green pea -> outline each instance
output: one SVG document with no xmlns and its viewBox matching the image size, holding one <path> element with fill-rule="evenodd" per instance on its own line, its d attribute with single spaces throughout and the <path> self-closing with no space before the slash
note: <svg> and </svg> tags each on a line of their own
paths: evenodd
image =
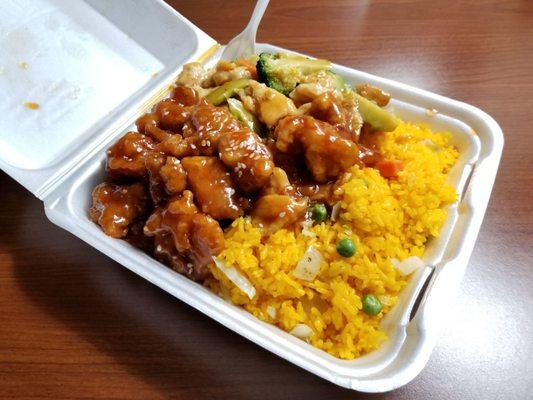
<svg viewBox="0 0 533 400">
<path fill-rule="evenodd" d="M 352 239 L 348 238 L 343 238 L 337 243 L 337 247 L 336 247 L 338 254 L 342 256 L 343 257 L 349 257 L 353 256 L 356 252 L 356 246 Z"/>
<path fill-rule="evenodd" d="M 312 206 L 311 211 L 311 215 L 313 220 L 317 222 L 321 222 L 327 219 L 327 211 L 325 205 L 321 203 L 319 203 Z"/>
<path fill-rule="evenodd" d="M 363 307 L 363 311 L 368 315 L 374 316 L 380 313 L 381 309 L 382 309 L 382 305 L 378 298 L 372 294 L 368 294 L 363 297 L 362 301 Z"/>
</svg>

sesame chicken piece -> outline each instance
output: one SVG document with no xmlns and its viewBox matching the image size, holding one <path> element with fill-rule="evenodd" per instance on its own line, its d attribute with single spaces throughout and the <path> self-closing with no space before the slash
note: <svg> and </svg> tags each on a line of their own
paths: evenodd
<svg viewBox="0 0 533 400">
<path fill-rule="evenodd" d="M 187 107 L 188 106 L 193 106 L 199 104 L 201 100 L 198 91 L 193 88 L 185 86 L 176 86 L 171 93 L 170 98 L 174 100 L 178 105 Z"/>
<path fill-rule="evenodd" d="M 113 178 L 131 177 L 142 178 L 146 176 L 147 172 L 145 166 L 145 158 L 148 152 L 154 149 L 155 145 L 154 141 L 149 137 L 137 132 L 132 132 L 127 133 L 118 140 L 107 152 L 107 162 L 106 166 L 108 174 Z"/>
<path fill-rule="evenodd" d="M 274 164 L 272 155 L 267 147 L 262 141 L 260 137 L 249 129 L 244 129 L 239 131 L 227 132 L 222 135 L 219 142 L 219 156 L 222 161 L 232 172 L 232 176 L 237 185 L 242 192 L 248 194 L 253 193 L 258 191 L 268 183 L 274 168 Z"/>
<path fill-rule="evenodd" d="M 209 275 L 207 265 L 212 262 L 212 257 L 217 255 L 223 249 L 224 237 L 222 230 L 217 222 L 209 216 L 199 211 L 193 201 L 193 193 L 185 189 L 182 195 L 170 200 L 165 208 L 157 208 L 148 219 L 144 227 L 145 235 L 155 237 L 156 245 L 155 252 L 167 257 L 171 257 L 171 265 L 180 272 L 194 279 L 201 280 Z M 174 249 L 170 245 L 169 239 L 159 235 L 171 235 Z M 185 262 L 181 264 L 182 259 L 189 259 L 190 263 Z"/>
<path fill-rule="evenodd" d="M 163 201 L 166 200 L 167 196 L 164 183 L 161 178 L 160 173 L 160 169 L 165 163 L 166 156 L 163 154 L 155 151 L 151 151 L 145 158 L 145 165 L 148 172 L 148 177 L 149 189 L 150 195 L 154 204 L 158 204 Z"/>
<path fill-rule="evenodd" d="M 217 157 L 207 157 L 199 156 L 197 157 L 187 157 L 182 160 L 182 164 L 187 174 L 187 179 L 190 186 L 202 211 L 207 214 L 216 219 L 235 219 L 243 214 L 243 210 L 238 202 L 237 193 L 229 173 L 222 162 Z"/>
<path fill-rule="evenodd" d="M 159 173 L 163 182 L 165 186 L 166 191 L 171 195 L 175 195 L 180 193 L 186 188 L 187 184 L 187 176 L 185 171 L 181 163 L 177 158 L 169 156 L 166 160 L 165 164 L 160 168 Z"/>
<path fill-rule="evenodd" d="M 218 150 L 218 142 L 222 133 L 240 130 L 242 127 L 227 109 L 203 103 L 197 106 L 192 110 L 191 117 L 191 124 L 186 127 L 188 129 L 183 129 L 183 137 L 189 142 L 193 144 L 197 147 L 200 154 L 205 155 L 215 155 Z"/>
<path fill-rule="evenodd" d="M 290 195 L 274 194 L 268 194 L 261 197 L 255 202 L 251 213 L 252 221 L 254 224 L 264 228 L 268 232 L 274 232 L 280 229 L 289 227 L 305 219 L 308 204 L 306 198 L 298 198 Z"/>
<path fill-rule="evenodd" d="M 356 142 L 362 125 L 362 121 L 355 98 L 342 97 L 337 95 L 333 92 L 325 92 L 316 97 L 312 102 L 307 114 L 317 119 L 328 123 L 332 125 L 340 131 L 344 132 L 346 137 Z"/>
<path fill-rule="evenodd" d="M 159 128 L 173 132 L 180 133 L 183 125 L 190 119 L 191 115 L 190 107 L 185 107 L 174 100 L 169 98 L 161 101 L 155 107 L 154 113 L 157 117 Z"/>
<path fill-rule="evenodd" d="M 322 183 L 335 179 L 348 168 L 359 162 L 359 148 L 352 140 L 346 139 L 342 133 L 331 125 L 309 116 L 297 116 L 295 117 L 287 117 L 280 121 L 275 131 L 276 141 L 276 147 L 279 151 L 290 154 L 304 154 L 306 164 L 315 181 Z"/>
<path fill-rule="evenodd" d="M 121 185 L 109 183 L 102 183 L 95 187 L 92 193 L 93 204 L 89 211 L 89 215 L 91 220 L 101 226 L 106 235 L 116 238 L 124 237 L 128 232 L 129 226 L 138 218 L 145 214 L 147 210 L 149 199 L 145 186 L 141 183 L 136 183 L 129 185 Z"/>
</svg>

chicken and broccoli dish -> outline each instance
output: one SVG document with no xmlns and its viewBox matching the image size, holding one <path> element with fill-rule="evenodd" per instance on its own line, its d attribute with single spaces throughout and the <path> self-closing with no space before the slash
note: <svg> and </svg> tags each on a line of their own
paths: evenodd
<svg viewBox="0 0 533 400">
<path fill-rule="evenodd" d="M 352 86 L 332 70 L 331 62 L 296 55 L 264 53 L 247 59 L 220 61 L 212 69 L 195 62 L 185 65 L 169 95 L 136 121 L 136 130 L 124 134 L 107 152 L 107 180 L 94 188 L 89 216 L 109 236 L 126 240 L 181 274 L 196 281 L 262 319 L 339 358 L 352 359 L 376 349 L 386 338 L 378 323 L 396 302 L 411 273 L 423 264 L 421 260 L 428 239 L 437 235 L 446 218 L 445 206 L 457 200 L 454 188 L 447 181 L 447 173 L 458 156 L 447 132 L 432 132 L 427 126 L 400 121 L 389 109 L 390 94 L 365 82 Z"/>
</svg>

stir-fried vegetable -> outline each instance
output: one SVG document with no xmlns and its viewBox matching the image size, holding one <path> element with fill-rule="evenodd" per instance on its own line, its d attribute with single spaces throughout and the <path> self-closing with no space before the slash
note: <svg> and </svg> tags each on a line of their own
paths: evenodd
<svg viewBox="0 0 533 400">
<path fill-rule="evenodd" d="M 297 265 L 293 272 L 293 274 L 296 278 L 308 281 L 313 281 L 319 272 L 321 265 L 323 261 L 323 256 L 318 250 L 313 247 L 309 247 L 300 260 Z"/>
<path fill-rule="evenodd" d="M 207 95 L 205 98 L 214 105 L 219 105 L 236 94 L 238 90 L 245 88 L 250 83 L 250 79 L 246 78 L 242 78 L 227 82 L 222 85 Z"/>
<path fill-rule="evenodd" d="M 392 114 L 371 101 L 356 93 L 355 95 L 358 101 L 359 111 L 364 122 L 366 122 L 370 124 L 374 130 L 386 132 L 392 131 L 400 124 L 400 120 Z"/>
<path fill-rule="evenodd" d="M 270 305 L 266 307 L 266 312 L 273 320 L 276 317 L 277 313 L 276 308 Z"/>
<path fill-rule="evenodd" d="M 313 335 L 313 331 L 312 330 L 308 325 L 304 324 L 297 324 L 289 333 L 292 335 L 297 337 L 301 339 L 306 339 L 312 336 Z"/>
<path fill-rule="evenodd" d="M 334 84 L 335 89 L 341 92 L 353 92 L 353 88 L 349 85 L 347 85 L 342 77 L 338 74 L 330 70 L 326 72 L 329 76 L 333 78 Z"/>
<path fill-rule="evenodd" d="M 345 83 L 344 79 L 339 75 L 331 71 L 327 72 L 334 77 L 336 89 L 348 95 L 353 95 L 357 99 L 359 111 L 364 122 L 370 124 L 374 130 L 379 131 L 388 132 L 394 130 L 400 122 L 398 118 L 372 101 L 353 91 L 353 88 Z"/>
<path fill-rule="evenodd" d="M 404 166 L 403 162 L 398 160 L 380 160 L 376 165 L 376 167 L 384 178 L 396 178 L 401 170 L 403 170 Z"/>
<path fill-rule="evenodd" d="M 396 259 L 392 259 L 393 264 L 402 274 L 406 276 L 421 268 L 425 265 L 423 260 L 416 256 L 412 256 L 400 262 Z"/>
<path fill-rule="evenodd" d="M 213 260 L 217 268 L 226 275 L 226 277 L 230 280 L 243 292 L 251 299 L 255 298 L 256 292 L 254 287 L 248 279 L 234 268 L 226 265 L 216 257 L 213 257 Z"/>
<path fill-rule="evenodd" d="M 286 95 L 292 91 L 300 81 L 303 76 L 331 68 L 331 64 L 328 60 L 312 59 L 298 55 L 277 53 L 279 54 L 262 53 L 259 57 L 256 67 L 260 81 L 264 83 L 268 86 Z"/>
<path fill-rule="evenodd" d="M 330 219 L 334 222 L 337 220 L 340 214 L 341 208 L 341 204 L 340 202 L 336 202 L 332 207 Z"/>
<path fill-rule="evenodd" d="M 256 133 L 261 135 L 261 124 L 255 115 L 254 115 L 245 109 L 243 103 L 237 99 L 229 98 L 227 100 L 230 111 L 236 119 L 244 123 L 248 128 L 252 130 Z"/>
</svg>

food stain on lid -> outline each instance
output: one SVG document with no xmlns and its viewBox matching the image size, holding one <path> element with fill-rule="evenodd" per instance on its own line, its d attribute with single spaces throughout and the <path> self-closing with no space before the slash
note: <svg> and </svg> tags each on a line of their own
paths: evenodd
<svg viewBox="0 0 533 400">
<path fill-rule="evenodd" d="M 32 110 L 36 110 L 39 109 L 40 105 L 38 103 L 34 102 L 25 102 L 24 105 L 27 108 Z"/>
<path fill-rule="evenodd" d="M 18 64 L 19 68 L 23 69 L 27 69 L 28 67 L 28 63 L 24 61 L 23 61 Z"/>
<path fill-rule="evenodd" d="M 429 109 L 430 108 L 426 109 L 426 115 L 427 115 L 431 117 L 435 116 L 436 114 L 437 116 L 438 110 L 434 109 L 435 108 Z"/>
</svg>

